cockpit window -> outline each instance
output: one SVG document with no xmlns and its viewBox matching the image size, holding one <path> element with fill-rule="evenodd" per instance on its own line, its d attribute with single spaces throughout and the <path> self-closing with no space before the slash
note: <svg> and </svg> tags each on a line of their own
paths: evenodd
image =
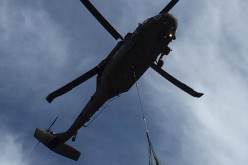
<svg viewBox="0 0 248 165">
<path fill-rule="evenodd" d="M 144 24 L 150 20 L 150 18 L 149 18 L 145 20 L 142 24 Z"/>
<path fill-rule="evenodd" d="M 163 16 L 160 14 L 155 16 L 154 15 L 153 19 L 158 20 Z"/>
<path fill-rule="evenodd" d="M 151 21 L 158 20 L 161 18 L 161 14 L 158 15 L 147 19 L 142 23 L 142 25 L 146 23 Z"/>
</svg>

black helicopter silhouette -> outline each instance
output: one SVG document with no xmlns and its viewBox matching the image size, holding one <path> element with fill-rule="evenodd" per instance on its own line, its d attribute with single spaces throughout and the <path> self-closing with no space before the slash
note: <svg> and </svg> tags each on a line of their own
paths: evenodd
<svg viewBox="0 0 248 165">
<path fill-rule="evenodd" d="M 129 33 L 124 37 L 122 37 L 88 0 L 80 0 L 92 14 L 113 37 L 119 41 L 117 44 L 105 59 L 92 69 L 76 79 L 48 95 L 46 99 L 50 103 L 57 97 L 62 95 L 94 76 L 97 75 L 97 87 L 94 94 L 77 118 L 67 131 L 56 134 L 51 131 L 49 126 L 49 131 L 44 131 L 38 128 L 35 130 L 34 137 L 53 151 L 59 154 L 77 161 L 80 156 L 80 152 L 67 144 L 65 142 L 72 138 L 73 142 L 75 140 L 77 132 L 82 126 L 84 126 L 106 101 L 120 94 L 128 91 L 141 76 L 145 73 L 148 68 L 152 68 L 158 73 L 173 84 L 194 97 L 200 97 L 204 94 L 195 91 L 191 88 L 176 79 L 162 69 L 163 63 L 162 59 L 164 55 L 168 55 L 171 50 L 168 45 L 171 41 L 176 39 L 177 19 L 172 15 L 168 13 L 175 5 L 180 0 L 173 0 L 157 15 L 147 19 L 137 27 L 133 33 Z"/>
</svg>

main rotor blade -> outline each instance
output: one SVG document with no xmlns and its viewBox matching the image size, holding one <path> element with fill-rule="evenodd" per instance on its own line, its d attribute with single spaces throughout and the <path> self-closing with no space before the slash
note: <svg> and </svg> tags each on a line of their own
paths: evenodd
<svg viewBox="0 0 248 165">
<path fill-rule="evenodd" d="M 161 69 L 161 68 L 154 64 L 152 64 L 151 67 L 153 69 L 157 72 L 162 76 L 168 80 L 170 82 L 185 92 L 189 94 L 194 97 L 198 97 L 198 98 L 202 96 L 203 94 L 204 93 L 199 93 L 195 91 L 191 88 L 185 84 L 181 82 L 172 76 L 168 73 Z"/>
<path fill-rule="evenodd" d="M 168 13 L 176 4 L 179 0 L 171 0 L 167 5 L 160 13 L 160 14 L 163 13 Z"/>
<path fill-rule="evenodd" d="M 79 77 L 67 84 L 53 92 L 49 94 L 46 98 L 46 100 L 50 103 L 57 97 L 62 95 L 73 89 L 73 88 L 77 86 L 94 76 L 98 73 L 99 67 L 100 66 L 97 66 L 95 67 L 89 71 Z"/>
<path fill-rule="evenodd" d="M 100 13 L 91 3 L 89 0 L 80 0 L 91 13 L 101 24 L 116 40 L 119 39 L 123 40 L 123 38 L 113 27 Z"/>
</svg>

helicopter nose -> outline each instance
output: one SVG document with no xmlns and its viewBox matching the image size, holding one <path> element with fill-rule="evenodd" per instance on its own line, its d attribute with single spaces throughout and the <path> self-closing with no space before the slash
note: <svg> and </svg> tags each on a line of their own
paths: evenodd
<svg viewBox="0 0 248 165">
<path fill-rule="evenodd" d="M 178 22 L 176 18 L 172 15 L 168 13 L 164 13 L 163 16 L 164 14 L 164 20 L 163 18 L 164 22 L 164 23 L 166 26 L 168 28 L 176 30 L 178 25 Z"/>
<path fill-rule="evenodd" d="M 174 40 L 176 39 L 176 35 L 175 37 L 177 26 L 178 26 L 178 22 L 176 18 L 172 15 L 168 13 L 163 13 L 163 19 L 164 29 L 166 32 L 166 34 L 165 35 L 170 38 Z"/>
</svg>

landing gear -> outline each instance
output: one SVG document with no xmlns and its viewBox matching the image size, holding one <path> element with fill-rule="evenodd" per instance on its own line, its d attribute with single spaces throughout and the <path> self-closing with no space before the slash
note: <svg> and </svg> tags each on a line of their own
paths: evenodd
<svg viewBox="0 0 248 165">
<path fill-rule="evenodd" d="M 163 47 L 159 58 L 157 61 L 157 65 L 160 69 L 164 64 L 164 61 L 162 59 L 165 54 L 167 56 L 170 52 L 171 50 L 167 45 Z"/>
<path fill-rule="evenodd" d="M 164 55 L 163 56 L 162 52 L 157 62 L 157 66 L 160 68 L 162 68 L 163 64 L 164 66 L 164 61 L 162 59 Z"/>
<path fill-rule="evenodd" d="M 162 49 L 161 53 L 164 57 L 164 55 L 168 55 L 169 54 L 171 50 L 170 47 L 169 48 L 166 44 Z"/>
<path fill-rule="evenodd" d="M 76 139 L 76 136 L 74 134 L 72 137 L 72 138 L 73 143 Z"/>
<path fill-rule="evenodd" d="M 164 62 L 161 58 L 157 63 L 157 66 L 160 68 L 162 68 L 163 64 L 164 66 Z"/>
<path fill-rule="evenodd" d="M 55 132 L 51 130 L 47 130 L 48 133 L 52 135 L 56 134 L 55 133 Z"/>
<path fill-rule="evenodd" d="M 77 132 L 72 136 L 72 141 L 74 142 L 76 140 Z"/>
</svg>

